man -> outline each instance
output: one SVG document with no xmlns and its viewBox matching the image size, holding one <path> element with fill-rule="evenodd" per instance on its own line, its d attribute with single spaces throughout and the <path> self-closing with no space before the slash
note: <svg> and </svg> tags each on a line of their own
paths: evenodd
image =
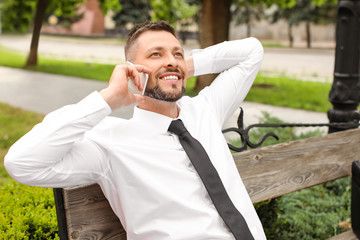
<svg viewBox="0 0 360 240">
<path fill-rule="evenodd" d="M 244 99 L 252 84 L 260 67 L 263 51 L 261 44 L 254 38 L 222 43 L 203 50 L 194 51 L 191 57 L 185 59 L 183 50 L 171 26 L 161 21 L 152 23 L 148 22 L 137 26 L 130 32 L 125 48 L 126 59 L 136 65 L 120 65 L 115 67 L 107 88 L 91 94 L 77 104 L 64 107 L 46 116 L 43 122 L 39 124 L 12 146 L 5 159 L 5 167 L 14 179 L 25 184 L 47 187 L 67 187 L 81 184 L 98 183 L 106 196 L 125 229 L 129 240 L 142 239 L 223 239 L 234 239 L 233 235 L 215 207 L 203 183 L 181 144 L 177 135 L 168 130 L 173 119 L 181 119 L 189 133 L 201 143 L 217 172 L 232 202 L 245 219 L 254 239 L 266 239 L 261 224 L 239 175 L 221 130 L 222 125 L 233 113 Z M 211 86 L 202 90 L 195 98 L 183 97 L 186 81 L 190 76 L 221 72 Z M 140 90 L 143 88 L 139 75 L 140 71 L 149 74 L 149 79 L 144 96 L 131 93 L 127 87 L 127 82 L 131 77 Z M 133 104 L 138 103 L 134 110 L 134 116 L 130 120 L 108 117 L 112 110 Z"/>
</svg>

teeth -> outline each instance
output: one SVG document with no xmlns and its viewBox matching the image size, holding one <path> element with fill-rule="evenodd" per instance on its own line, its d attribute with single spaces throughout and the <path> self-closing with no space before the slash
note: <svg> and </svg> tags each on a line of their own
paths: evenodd
<svg viewBox="0 0 360 240">
<path fill-rule="evenodd" d="M 167 80 L 178 80 L 178 77 L 174 75 L 169 75 L 171 76 L 166 76 L 162 79 Z"/>
</svg>

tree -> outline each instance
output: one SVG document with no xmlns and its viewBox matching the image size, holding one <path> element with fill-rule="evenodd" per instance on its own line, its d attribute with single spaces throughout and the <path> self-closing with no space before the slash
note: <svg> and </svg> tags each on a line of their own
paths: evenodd
<svg viewBox="0 0 360 240">
<path fill-rule="evenodd" d="M 32 66 L 37 65 L 37 59 L 38 45 L 40 34 L 40 32 L 45 13 L 46 8 L 48 5 L 50 0 L 38 0 L 36 7 L 36 12 L 35 17 L 34 26 L 31 43 L 30 48 L 30 52 L 27 59 L 26 66 Z"/>
<path fill-rule="evenodd" d="M 122 10 L 115 13 L 112 19 L 115 21 L 117 27 L 123 27 L 127 24 L 129 23 L 136 24 L 150 19 L 150 15 L 149 13 L 151 9 L 150 4 L 148 0 L 136 0 L 132 1 L 124 0 L 119 0 L 120 3 L 122 7 L 121 9 Z"/>
<path fill-rule="evenodd" d="M 167 21 L 176 28 L 176 24 L 181 20 L 188 19 L 194 16 L 198 10 L 198 7 L 195 5 L 191 5 L 187 3 L 189 2 L 182 0 L 150 0 L 150 3 L 153 9 L 153 13 L 152 20 L 154 21 L 161 20 L 165 20 Z"/>
<path fill-rule="evenodd" d="M 273 14 L 272 18 L 272 22 L 276 22 L 280 19 L 285 19 L 288 23 L 289 42 L 291 47 L 293 46 L 292 26 L 298 25 L 302 22 L 305 22 L 305 26 L 307 47 L 311 49 L 311 33 L 310 24 L 313 23 L 320 24 L 324 24 L 336 21 L 336 0 L 297 0 L 293 6 L 282 8 L 279 7 L 277 11 Z"/>
<path fill-rule="evenodd" d="M 202 0 L 201 2 L 200 25 L 199 23 L 200 35 L 200 45 L 202 48 L 216 44 L 223 41 L 228 40 L 229 30 L 229 25 L 231 17 L 231 13 L 230 8 L 233 2 L 237 3 L 240 0 Z M 283 8 L 294 5 L 295 0 L 249 0 L 251 5 L 256 6 L 262 3 L 269 6 L 275 3 Z M 194 90 L 198 92 L 206 86 L 210 85 L 213 80 L 215 79 L 216 75 L 207 75 L 198 77 L 196 83 Z"/>
<path fill-rule="evenodd" d="M 30 50 L 26 63 L 26 67 L 33 66 L 37 65 L 37 54 L 41 28 L 48 5 L 52 4 L 52 8 L 56 9 L 55 13 L 59 15 L 61 14 L 66 16 L 70 16 L 75 14 L 78 4 L 83 2 L 83 0 L 74 0 L 60 1 L 42 0 L 38 0 L 36 5 L 36 9 L 34 22 L 34 26 L 31 43 Z M 116 0 L 98 0 L 101 8 L 104 13 L 109 9 L 115 9 L 120 10 L 120 3 Z M 15 0 L 18 1 L 23 1 L 21 0 Z"/>
<path fill-rule="evenodd" d="M 235 0 L 233 6 L 235 7 L 233 11 L 231 12 L 232 18 L 232 20 L 234 20 L 236 24 L 240 24 L 245 23 L 247 28 L 247 37 L 251 37 L 251 23 L 255 20 L 259 21 L 263 16 L 264 18 L 264 9 L 263 4 L 259 3 L 255 0 Z"/>
<path fill-rule="evenodd" d="M 202 0 L 201 5 L 200 19 L 199 28 L 199 40 L 201 48 L 204 48 L 226 40 L 228 40 L 229 33 L 230 13 L 230 7 L 233 0 Z M 216 75 L 204 75 L 198 77 L 196 83 L 194 90 L 198 92 L 205 87 L 211 84 L 214 79 L 215 79 Z"/>
<path fill-rule="evenodd" d="M 1 1 L 3 15 L 2 16 L 2 27 L 4 32 L 21 32 L 23 33 L 27 31 L 32 19 L 34 15 L 34 10 L 36 4 L 34 0 L 11 0 L 7 1 Z"/>
</svg>

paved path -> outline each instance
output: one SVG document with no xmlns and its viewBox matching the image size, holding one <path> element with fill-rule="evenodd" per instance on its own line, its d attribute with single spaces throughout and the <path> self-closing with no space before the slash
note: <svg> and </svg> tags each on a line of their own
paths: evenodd
<svg viewBox="0 0 360 240">
<path fill-rule="evenodd" d="M 100 90 L 106 87 L 107 83 L 103 82 L 59 75 L 37 72 L 28 71 L 14 68 L 0 67 L 0 102 L 2 102 L 36 112 L 46 114 L 59 108 L 65 105 L 76 103 L 89 94 L 94 91 Z M 115 111 L 112 115 L 126 118 L 130 118 L 132 115 L 132 106 L 124 109 Z"/>
</svg>

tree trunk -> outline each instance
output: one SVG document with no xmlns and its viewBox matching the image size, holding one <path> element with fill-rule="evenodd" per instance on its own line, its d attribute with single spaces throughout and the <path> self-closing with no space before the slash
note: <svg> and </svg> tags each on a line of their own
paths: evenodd
<svg viewBox="0 0 360 240">
<path fill-rule="evenodd" d="M 229 30 L 230 14 L 230 10 L 231 0 L 203 0 L 200 18 L 199 36 L 200 44 L 201 48 L 203 48 L 228 40 Z M 211 82 L 215 79 L 216 75 L 208 75 L 204 76 L 198 76 L 196 84 L 194 90 L 198 92 L 205 87 L 211 84 Z"/>
<path fill-rule="evenodd" d="M 288 23 L 288 30 L 289 44 L 291 49 L 293 46 L 294 39 L 293 37 L 292 28 L 292 24 L 290 23 Z"/>
<path fill-rule="evenodd" d="M 306 30 L 307 44 L 307 48 L 311 48 L 311 34 L 310 27 L 310 23 L 308 20 L 306 23 Z"/>
<path fill-rule="evenodd" d="M 39 40 L 41 28 L 45 13 L 46 8 L 50 0 L 38 0 L 37 2 L 35 16 L 34 25 L 31 43 L 30 50 L 26 64 L 26 67 L 33 66 L 37 65 L 37 56 Z"/>
<path fill-rule="evenodd" d="M 247 33 L 247 37 L 250 37 L 251 35 L 251 19 L 250 21 L 251 15 L 250 11 L 251 11 L 249 2 L 247 0 L 246 2 L 246 19 Z"/>
</svg>

